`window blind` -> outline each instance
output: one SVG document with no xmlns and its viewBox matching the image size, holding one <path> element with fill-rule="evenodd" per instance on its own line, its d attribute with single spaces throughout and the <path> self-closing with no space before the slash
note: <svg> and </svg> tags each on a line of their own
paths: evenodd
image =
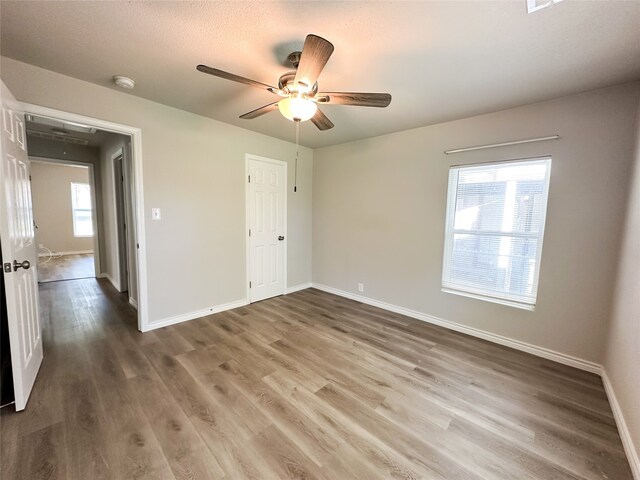
<svg viewBox="0 0 640 480">
<path fill-rule="evenodd" d="M 489 300 L 500 300 L 530 309 L 535 306 L 547 203 L 551 158 L 547 157 L 533 160 L 504 162 L 467 166 L 458 166 L 450 168 L 445 235 L 445 248 L 442 287 L 447 291 L 466 293 Z"/>
</svg>

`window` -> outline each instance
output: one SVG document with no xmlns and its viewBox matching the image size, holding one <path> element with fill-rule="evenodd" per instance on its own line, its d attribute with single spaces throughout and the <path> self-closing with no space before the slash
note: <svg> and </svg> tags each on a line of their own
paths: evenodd
<svg viewBox="0 0 640 480">
<path fill-rule="evenodd" d="M 90 237 L 94 235 L 92 217 L 91 192 L 90 185 L 83 183 L 77 183 L 71 182 L 71 193 L 74 237 Z"/>
<path fill-rule="evenodd" d="M 504 162 L 480 165 L 454 167 L 450 168 L 442 290 L 532 310 L 535 306 L 545 220 L 551 158 L 542 158 L 533 160 Z"/>
</svg>

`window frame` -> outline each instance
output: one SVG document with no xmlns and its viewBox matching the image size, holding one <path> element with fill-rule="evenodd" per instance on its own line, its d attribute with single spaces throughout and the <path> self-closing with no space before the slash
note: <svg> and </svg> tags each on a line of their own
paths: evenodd
<svg viewBox="0 0 640 480">
<path fill-rule="evenodd" d="M 92 197 L 91 184 L 87 182 L 75 182 L 70 182 L 71 200 L 71 209 L 73 229 L 74 238 L 91 238 L 95 236 L 93 217 L 93 204 Z M 91 208 L 88 209 L 84 208 L 75 208 L 74 189 L 74 185 L 86 185 L 89 189 L 89 193 L 91 205 Z M 82 235 L 77 233 L 77 227 L 76 212 L 88 212 L 90 216 L 91 220 L 91 224 L 92 232 L 90 235 Z"/>
<path fill-rule="evenodd" d="M 547 218 L 547 211 L 552 161 L 552 155 L 545 155 L 536 157 L 495 161 L 479 163 L 451 165 L 449 171 L 446 205 L 446 211 L 442 276 L 441 287 L 442 292 L 458 295 L 499 304 L 531 311 L 535 310 L 537 300 L 544 236 Z M 461 169 L 488 166 L 511 165 L 519 163 L 532 163 L 535 162 L 543 162 L 547 164 L 545 173 L 542 210 L 543 216 L 539 231 L 536 235 L 519 232 L 483 231 L 463 230 L 454 228 L 457 199 L 459 173 Z M 538 239 L 536 254 L 532 293 L 533 298 L 532 302 L 524 301 L 520 298 L 507 293 L 491 295 L 481 289 L 458 285 L 454 288 L 448 280 L 451 268 L 451 262 L 454 239 L 455 234 L 506 236 L 517 238 Z"/>
</svg>

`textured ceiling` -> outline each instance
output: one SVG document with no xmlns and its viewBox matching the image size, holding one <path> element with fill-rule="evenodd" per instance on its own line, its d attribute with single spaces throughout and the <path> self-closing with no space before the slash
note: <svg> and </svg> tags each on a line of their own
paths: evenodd
<svg viewBox="0 0 640 480">
<path fill-rule="evenodd" d="M 300 49 L 307 33 L 322 35 L 334 44 L 336 50 L 319 79 L 320 90 L 390 92 L 394 98 L 388 109 L 342 106 L 322 107 L 336 127 L 321 133 L 308 121 L 301 128 L 301 143 L 311 147 L 319 147 L 489 112 L 640 78 L 640 2 L 597 2 L 565 1 L 528 16 L 525 0 L 506 2 L 255 2 L 97 2 L 17 2 L 2 0 L 1 5 L 1 53 L 5 56 L 114 89 L 111 78 L 117 74 L 133 77 L 137 84 L 132 94 L 286 140 L 294 139 L 294 126 L 276 111 L 254 120 L 240 120 L 237 116 L 277 99 L 269 93 L 197 72 L 195 67 L 199 62 L 273 85 L 285 70 L 284 61 L 289 52 Z"/>
</svg>

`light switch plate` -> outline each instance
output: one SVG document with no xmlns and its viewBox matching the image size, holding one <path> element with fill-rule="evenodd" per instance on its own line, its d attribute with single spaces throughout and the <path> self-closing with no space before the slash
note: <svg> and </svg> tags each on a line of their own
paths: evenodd
<svg viewBox="0 0 640 480">
<path fill-rule="evenodd" d="M 161 212 L 160 208 L 153 208 L 151 209 L 152 213 L 152 219 L 155 220 L 160 220 L 161 218 Z"/>
</svg>

